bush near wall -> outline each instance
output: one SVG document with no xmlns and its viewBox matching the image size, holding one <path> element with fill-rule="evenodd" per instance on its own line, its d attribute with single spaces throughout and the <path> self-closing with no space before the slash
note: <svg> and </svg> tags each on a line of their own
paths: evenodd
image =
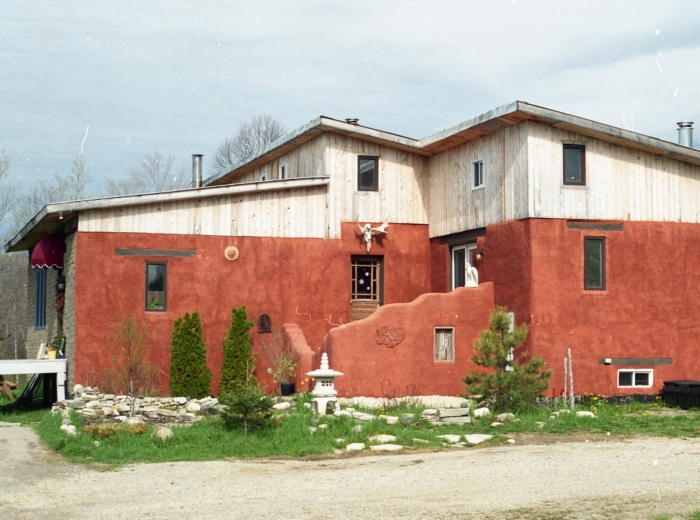
<svg viewBox="0 0 700 520">
<path fill-rule="evenodd" d="M 255 365 L 255 359 L 252 353 L 252 342 L 249 330 L 254 326 L 254 322 L 248 320 L 246 306 L 232 309 L 231 326 L 228 331 L 223 346 L 223 360 L 221 372 L 220 394 L 239 391 L 243 387 L 253 384 L 257 385 L 257 380 L 252 375 Z"/>
<path fill-rule="evenodd" d="M 193 398 L 201 398 L 209 395 L 212 379 L 212 373 L 206 365 L 207 349 L 202 337 L 202 327 L 199 313 L 195 311 L 192 315 L 188 313 L 174 321 L 171 349 L 170 380 L 170 396 L 185 396 Z"/>
</svg>

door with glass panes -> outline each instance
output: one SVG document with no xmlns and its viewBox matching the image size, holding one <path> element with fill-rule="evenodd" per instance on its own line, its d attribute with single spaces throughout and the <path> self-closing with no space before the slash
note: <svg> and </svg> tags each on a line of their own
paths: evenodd
<svg viewBox="0 0 700 520">
<path fill-rule="evenodd" d="M 383 291 L 383 257 L 354 256 L 351 259 L 351 320 L 356 321 L 367 317 L 373 313 L 382 303 Z"/>
<path fill-rule="evenodd" d="M 470 243 L 451 247 L 451 291 L 456 288 L 465 286 L 466 279 L 465 274 L 465 269 L 467 260 L 473 267 L 475 264 L 475 257 L 477 250 L 476 243 Z"/>
</svg>

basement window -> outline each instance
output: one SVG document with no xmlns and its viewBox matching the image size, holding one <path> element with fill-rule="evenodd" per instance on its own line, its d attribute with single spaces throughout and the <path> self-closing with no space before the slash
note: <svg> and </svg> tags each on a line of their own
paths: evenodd
<svg viewBox="0 0 700 520">
<path fill-rule="evenodd" d="M 627 369 L 618 371 L 618 387 L 651 387 L 653 383 L 653 370 L 631 370 Z"/>
<path fill-rule="evenodd" d="M 378 157 L 364 156 L 358 156 L 358 191 L 378 191 Z"/>
<path fill-rule="evenodd" d="M 563 144 L 563 185 L 586 186 L 585 153 L 585 145 Z"/>
<path fill-rule="evenodd" d="M 145 311 L 167 311 L 166 301 L 167 293 L 167 263 L 147 263 L 146 268 Z"/>
<path fill-rule="evenodd" d="M 434 362 L 454 362 L 454 328 L 435 328 L 434 333 Z"/>
</svg>

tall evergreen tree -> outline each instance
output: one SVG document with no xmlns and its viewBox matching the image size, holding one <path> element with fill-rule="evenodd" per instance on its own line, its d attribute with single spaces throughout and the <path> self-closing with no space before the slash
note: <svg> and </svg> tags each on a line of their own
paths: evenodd
<svg viewBox="0 0 700 520">
<path fill-rule="evenodd" d="M 247 320 L 247 311 L 245 306 L 232 310 L 231 325 L 223 345 L 223 360 L 221 372 L 220 394 L 238 391 L 247 384 L 250 386 L 249 374 L 253 372 L 255 365 L 255 358 L 252 354 L 252 343 L 249 330 L 254 326 L 254 322 Z M 257 386 L 257 380 L 251 374 L 252 382 Z"/>
<path fill-rule="evenodd" d="M 170 395 L 197 398 L 201 398 L 209 395 L 212 379 L 212 373 L 206 364 L 207 349 L 202 337 L 202 329 L 199 312 L 191 314 L 187 313 L 174 321 L 171 349 L 170 380 Z"/>
</svg>

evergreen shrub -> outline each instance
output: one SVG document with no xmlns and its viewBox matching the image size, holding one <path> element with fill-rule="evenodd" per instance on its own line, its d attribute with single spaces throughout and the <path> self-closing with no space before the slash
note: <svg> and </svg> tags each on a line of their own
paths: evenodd
<svg viewBox="0 0 700 520">
<path fill-rule="evenodd" d="M 200 398 L 208 396 L 211 388 L 212 373 L 206 365 L 207 351 L 206 345 L 202 337 L 202 327 L 199 313 L 195 311 L 192 315 L 188 313 L 174 321 L 171 348 L 170 381 L 170 395 L 194 398 Z"/>
<path fill-rule="evenodd" d="M 232 309 L 231 326 L 228 330 L 226 338 L 223 344 L 223 357 L 220 386 L 220 394 L 235 392 L 246 386 L 257 385 L 257 380 L 252 374 L 255 369 L 255 358 L 252 353 L 252 342 L 249 330 L 254 326 L 254 322 L 248 320 L 246 306 Z"/>
</svg>

